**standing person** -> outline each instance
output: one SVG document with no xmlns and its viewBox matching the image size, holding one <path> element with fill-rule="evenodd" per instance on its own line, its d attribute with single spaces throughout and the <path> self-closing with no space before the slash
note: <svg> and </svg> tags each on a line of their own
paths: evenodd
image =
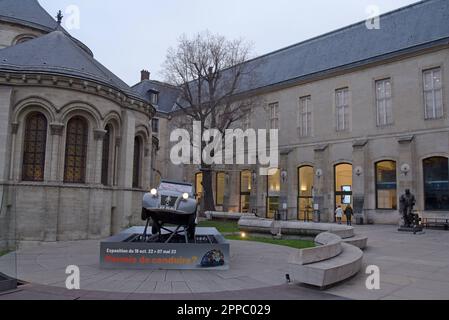
<svg viewBox="0 0 449 320">
<path fill-rule="evenodd" d="M 352 226 L 352 219 L 354 214 L 353 209 L 351 206 L 352 205 L 348 205 L 345 210 L 345 214 L 347 219 L 347 224 L 348 226 Z"/>
<path fill-rule="evenodd" d="M 338 224 L 342 224 L 343 210 L 341 206 L 339 205 L 336 210 L 335 213 Z"/>
</svg>

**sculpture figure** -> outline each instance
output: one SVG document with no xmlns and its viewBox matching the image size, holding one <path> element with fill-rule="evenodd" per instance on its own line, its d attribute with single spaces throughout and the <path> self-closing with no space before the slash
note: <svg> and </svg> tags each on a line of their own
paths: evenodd
<svg viewBox="0 0 449 320">
<path fill-rule="evenodd" d="M 403 217 L 404 222 L 404 226 L 402 227 L 409 228 L 413 228 L 419 225 L 419 219 L 418 215 L 414 214 L 413 211 L 416 201 L 415 197 L 408 188 L 405 192 L 405 194 L 400 197 L 400 212 Z"/>
</svg>

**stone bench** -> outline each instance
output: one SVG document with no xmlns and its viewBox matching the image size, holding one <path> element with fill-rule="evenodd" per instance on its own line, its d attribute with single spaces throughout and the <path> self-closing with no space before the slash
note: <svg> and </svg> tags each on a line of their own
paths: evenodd
<svg viewBox="0 0 449 320">
<path fill-rule="evenodd" d="M 207 211 L 209 212 L 205 212 L 205 214 L 208 220 L 234 220 L 236 221 L 249 214 L 239 213 L 231 213 L 221 212 L 217 212 Z"/>
<path fill-rule="evenodd" d="M 291 255 L 289 259 L 290 273 L 290 277 L 293 281 L 318 287 L 323 288 L 339 283 L 355 275 L 361 270 L 362 266 L 363 254 L 362 250 L 355 246 L 343 242 L 341 238 L 331 233 L 322 233 L 315 240 L 318 246 L 313 248 L 298 250 L 301 251 Z"/>
<path fill-rule="evenodd" d="M 326 260 L 333 258 L 341 254 L 342 250 L 342 242 L 341 238 L 336 235 L 328 233 L 322 233 L 315 239 L 316 247 L 303 249 L 297 251 L 289 257 L 289 263 L 295 264 L 304 265 L 310 264 Z"/>
<path fill-rule="evenodd" d="M 354 228 L 350 226 L 325 223 L 318 223 L 294 221 L 274 221 L 269 219 L 259 218 L 253 215 L 244 215 L 239 221 L 239 230 L 247 232 L 266 233 L 270 233 L 280 227 L 283 235 L 291 235 L 302 236 L 315 237 L 324 232 L 330 232 L 339 236 L 344 239 L 354 237 Z"/>
</svg>

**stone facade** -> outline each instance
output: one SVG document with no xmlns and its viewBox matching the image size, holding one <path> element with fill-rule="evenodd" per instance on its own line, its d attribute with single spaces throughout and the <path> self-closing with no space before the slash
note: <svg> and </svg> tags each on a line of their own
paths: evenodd
<svg viewBox="0 0 449 320">
<path fill-rule="evenodd" d="M 9 72 L 0 70 L 0 197 L 1 202 L 0 221 L 0 249 L 13 245 L 49 241 L 58 241 L 105 238 L 129 226 L 139 224 L 143 193 L 150 187 L 152 135 L 150 129 L 150 122 L 155 110 L 146 99 L 128 95 L 119 88 L 86 79 L 63 74 L 25 72 Z M 24 181 L 23 177 L 26 123 L 27 117 L 36 113 L 44 115 L 47 123 L 45 145 L 44 175 L 42 181 Z M 84 183 L 66 183 L 64 178 L 66 162 L 67 124 L 74 116 L 87 120 L 87 139 Z M 12 23 L 0 22 L 0 47 L 15 47 L 17 39 L 31 35 L 38 38 L 47 34 L 40 30 Z M 104 155 L 103 145 L 107 125 L 110 131 L 108 154 Z M 135 145 L 136 138 L 140 141 L 139 160 L 135 156 Z M 107 161 L 107 173 L 102 173 L 104 161 Z M 82 49 L 89 53 L 83 45 L 79 43 Z"/>
<path fill-rule="evenodd" d="M 352 165 L 352 205 L 355 199 L 363 200 L 363 216 L 366 222 L 394 224 L 399 223 L 400 216 L 397 209 L 385 210 L 376 208 L 376 183 L 375 164 L 384 160 L 390 160 L 396 162 L 397 180 L 397 200 L 407 187 L 417 196 L 417 210 L 438 216 L 447 216 L 445 211 L 425 211 L 423 171 L 423 160 L 433 156 L 449 157 L 449 120 L 447 114 L 449 88 L 447 84 L 449 64 L 449 50 L 446 46 L 396 58 L 340 72 L 327 77 L 293 84 L 280 88 L 272 88 L 257 92 L 264 104 L 253 108 L 251 116 L 251 128 L 266 129 L 269 122 L 268 104 L 279 103 L 279 140 L 281 152 L 281 169 L 286 170 L 288 174 L 287 182 L 281 186 L 280 192 L 287 194 L 288 219 L 298 219 L 298 168 L 305 166 L 312 166 L 316 174 L 319 169 L 321 174 L 314 177 L 314 203 L 319 205 L 322 221 L 332 221 L 335 208 L 334 169 L 336 165 L 344 163 Z M 442 69 L 444 117 L 433 120 L 426 120 L 424 114 L 423 71 L 437 67 Z M 375 81 L 388 78 L 392 82 L 392 106 L 394 122 L 390 125 L 377 126 Z M 246 170 L 257 171 L 256 167 L 244 167 L 232 166 L 233 168 L 217 167 L 216 171 L 228 171 L 229 180 L 225 187 L 229 195 L 226 205 L 230 211 L 238 212 L 240 208 L 240 171 Z M 337 133 L 335 126 L 335 91 L 340 88 L 348 88 L 350 96 L 349 103 L 350 129 Z M 299 130 L 298 120 L 299 99 L 306 96 L 311 96 L 312 112 L 312 134 L 308 137 L 301 137 Z M 262 216 L 267 216 L 267 177 L 259 176 L 251 194 L 257 201 L 257 205 L 252 207 Z M 183 178 L 194 183 L 198 167 L 188 165 L 181 176 L 174 168 L 169 169 L 167 177 L 173 179 Z M 410 172 L 402 172 L 400 167 L 405 164 L 410 165 Z M 174 119 L 183 114 L 173 114 Z M 170 148 L 164 148 L 168 153 Z"/>
</svg>

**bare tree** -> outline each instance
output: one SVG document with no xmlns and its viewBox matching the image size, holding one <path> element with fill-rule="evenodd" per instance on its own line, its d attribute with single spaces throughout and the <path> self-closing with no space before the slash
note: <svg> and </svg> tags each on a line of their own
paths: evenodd
<svg viewBox="0 0 449 320">
<path fill-rule="evenodd" d="M 180 88 L 181 94 L 178 104 L 178 111 L 182 113 L 184 117 L 180 122 L 182 126 L 188 125 L 192 126 L 193 121 L 201 122 L 201 138 L 204 131 L 210 129 L 217 129 L 222 135 L 222 141 L 226 131 L 247 116 L 255 102 L 253 98 L 238 96 L 242 91 L 242 84 L 249 85 L 254 79 L 255 63 L 246 63 L 250 56 L 252 46 L 243 40 L 228 40 L 223 36 L 211 34 L 210 32 L 203 32 L 189 39 L 185 35 L 180 37 L 178 47 L 169 49 L 165 62 L 164 71 L 166 81 Z M 203 187 L 204 195 L 202 211 L 215 211 L 212 187 L 212 174 L 214 170 L 213 165 L 207 164 L 201 159 L 200 170 L 203 174 Z M 201 146 L 196 146 L 202 155 L 207 144 L 213 143 L 212 139 L 208 142 L 202 141 Z"/>
</svg>

